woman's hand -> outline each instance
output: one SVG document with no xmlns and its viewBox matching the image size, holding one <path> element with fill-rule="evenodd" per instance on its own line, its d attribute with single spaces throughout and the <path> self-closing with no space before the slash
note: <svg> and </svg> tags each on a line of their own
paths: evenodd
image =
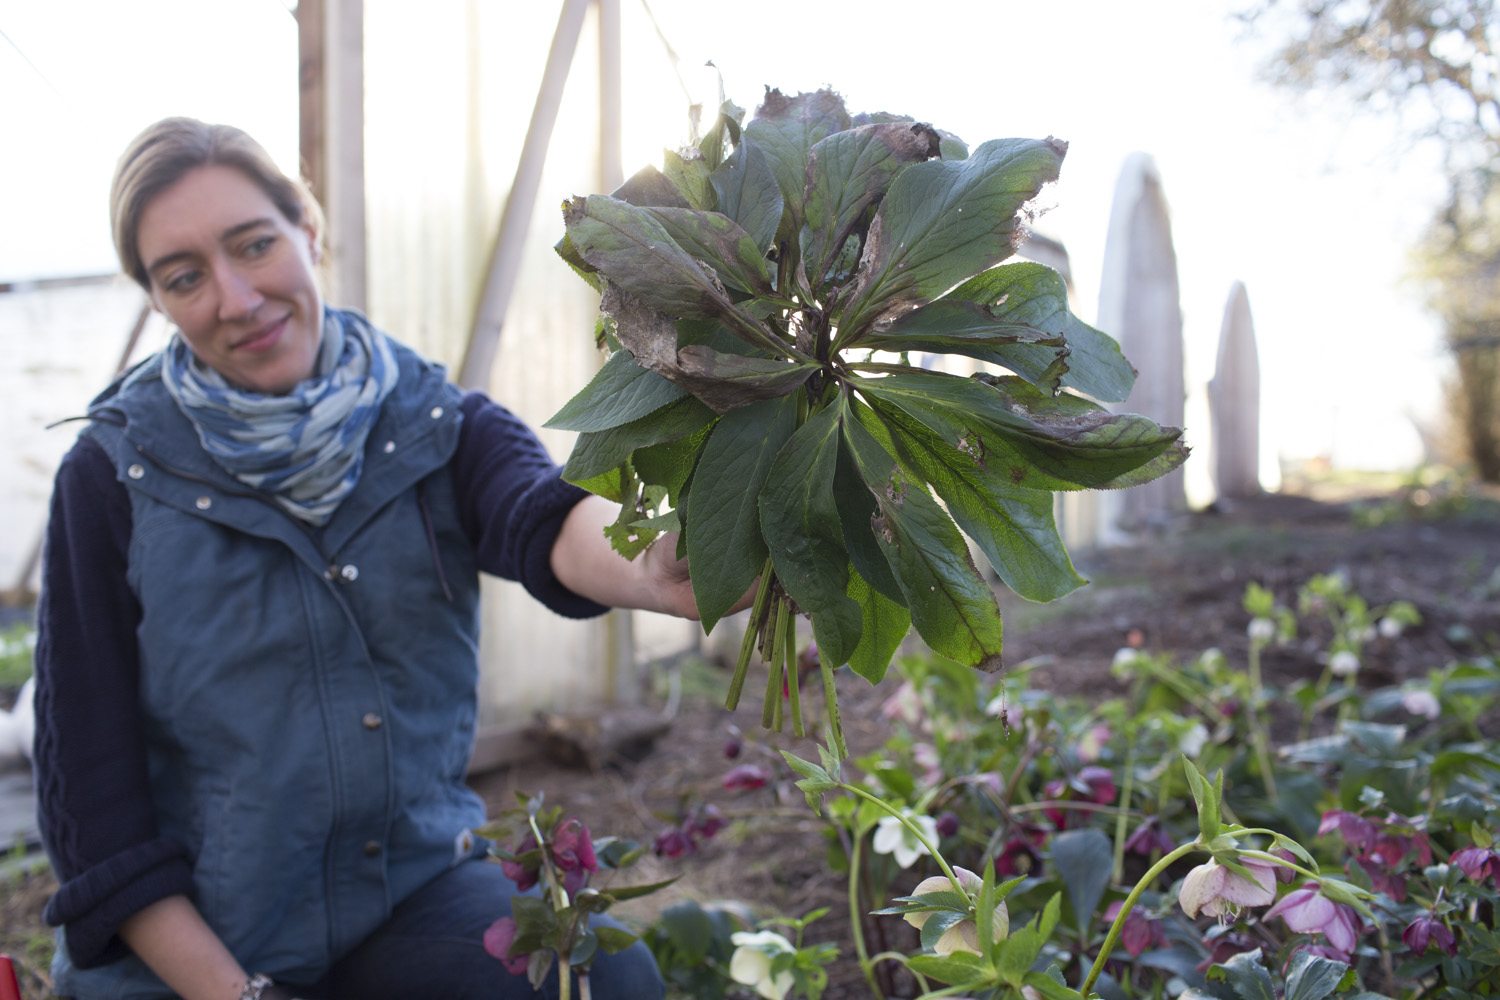
<svg viewBox="0 0 1500 1000">
<path fill-rule="evenodd" d="M 550 556 L 552 572 L 562 584 L 575 593 L 607 606 L 653 611 L 697 621 L 701 618 L 693 593 L 687 559 L 677 559 L 678 534 L 663 535 L 633 562 L 614 552 L 602 530 L 617 519 L 619 507 L 594 495 L 578 503 L 566 518 Z M 728 613 L 744 609 L 754 603 L 754 584 Z"/>
</svg>

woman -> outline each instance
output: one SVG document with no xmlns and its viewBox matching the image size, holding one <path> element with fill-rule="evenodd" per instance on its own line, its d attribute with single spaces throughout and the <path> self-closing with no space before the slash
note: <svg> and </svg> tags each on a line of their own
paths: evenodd
<svg viewBox="0 0 1500 1000">
<path fill-rule="evenodd" d="M 475 724 L 478 570 L 516 579 L 554 612 L 581 618 L 618 605 L 697 616 L 685 568 L 661 545 L 633 564 L 613 554 L 600 532 L 614 511 L 563 481 L 533 433 L 483 395 L 461 393 L 433 366 L 350 312 L 325 307 L 315 279 L 321 217 L 313 200 L 240 130 L 172 118 L 148 128 L 122 156 L 112 191 L 112 222 L 121 265 L 177 328 L 169 345 L 101 393 L 56 479 L 39 616 L 37 772 L 42 830 L 61 884 L 46 917 L 60 928 L 55 988 L 79 1000 L 94 997 L 533 997 L 481 948 L 482 931 L 507 911 L 511 884 L 469 831 L 484 821 L 482 804 L 463 782 Z M 594 997 L 658 997 L 663 987 L 640 945 L 595 965 Z"/>
</svg>

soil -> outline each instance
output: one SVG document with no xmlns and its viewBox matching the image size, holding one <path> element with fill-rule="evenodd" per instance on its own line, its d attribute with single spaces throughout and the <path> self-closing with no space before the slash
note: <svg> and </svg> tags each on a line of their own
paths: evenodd
<svg viewBox="0 0 1500 1000">
<path fill-rule="evenodd" d="M 1247 644 L 1242 600 L 1248 582 L 1269 586 L 1285 603 L 1309 577 L 1339 569 L 1372 605 L 1403 599 L 1416 604 L 1424 621 L 1396 641 L 1371 644 L 1361 670 L 1360 683 L 1380 687 L 1482 651 L 1500 650 L 1500 497 L 1406 489 L 1372 496 L 1322 492 L 1273 494 L 1186 516 L 1169 530 L 1133 545 L 1074 556 L 1080 571 L 1093 584 L 1051 606 L 1029 605 L 1002 594 L 1007 626 L 1007 662 L 1035 661 L 1032 686 L 1061 694 L 1106 697 L 1121 691 L 1109 668 L 1117 649 L 1129 643 L 1187 658 L 1213 646 L 1242 661 Z M 728 714 L 720 704 L 729 676 L 725 665 L 688 657 L 654 669 L 654 691 L 642 708 L 670 724 L 651 745 L 584 769 L 541 758 L 474 778 L 474 784 L 495 812 L 514 807 L 517 792 L 538 793 L 584 820 L 597 835 L 608 833 L 648 843 L 689 804 L 713 802 L 732 822 L 689 857 L 669 861 L 649 855 L 626 875 L 629 883 L 679 877 L 670 890 L 620 906 L 619 917 L 638 924 L 676 900 L 743 901 L 758 915 L 799 915 L 826 905 L 831 913 L 810 927 L 808 941 L 830 940 L 851 957 L 844 882 L 827 870 L 825 837 L 775 750 L 816 758 L 814 741 L 760 730 L 758 682 L 753 677 L 739 711 Z M 0 869 L 0 950 L 22 958 L 24 996 L 43 997 L 41 973 L 24 968 L 40 932 L 38 913 L 53 886 L 48 875 L 6 876 Z M 890 733 L 878 707 L 896 688 L 892 678 L 875 687 L 842 671 L 838 696 L 852 754 L 873 749 Z M 1316 633 L 1264 658 L 1268 684 L 1280 685 L 1322 670 L 1312 657 L 1321 644 Z M 721 789 L 721 778 L 732 765 L 759 762 L 778 777 L 764 789 L 736 794 Z M 826 1000 L 867 997 L 869 991 L 850 957 L 833 969 Z M 804 713 L 818 719 L 823 706 L 816 682 L 804 684 Z M 724 754 L 729 742 L 741 745 L 736 760 Z"/>
</svg>

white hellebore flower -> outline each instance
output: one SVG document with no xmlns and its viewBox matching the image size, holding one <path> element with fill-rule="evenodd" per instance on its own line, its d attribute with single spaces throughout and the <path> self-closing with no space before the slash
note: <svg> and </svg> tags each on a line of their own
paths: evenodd
<svg viewBox="0 0 1500 1000">
<path fill-rule="evenodd" d="M 945 957 L 961 951 L 980 955 L 977 924 L 973 919 L 964 919 L 951 927 L 940 936 L 934 946 L 936 955 Z M 952 884 L 946 876 L 935 876 L 922 880 L 909 895 L 920 896 L 927 894 L 952 891 Z M 996 905 L 992 923 L 992 936 L 994 941 L 1000 941 L 1009 935 L 1008 908 L 1003 901 Z M 953 871 L 962 887 L 971 895 L 977 895 L 982 890 L 983 880 L 979 875 L 961 867 L 955 867 Z M 919 911 L 903 914 L 903 920 L 921 930 L 935 911 Z"/>
<path fill-rule="evenodd" d="M 1421 688 L 1406 689 L 1402 694 L 1401 699 L 1402 706 L 1407 712 L 1430 719 L 1436 719 L 1441 713 L 1441 707 L 1437 699 L 1430 690 Z"/>
<path fill-rule="evenodd" d="M 753 987 L 758 995 L 769 1000 L 782 1000 L 795 982 L 790 971 L 779 972 L 773 977 L 770 971 L 775 955 L 795 952 L 792 944 L 783 936 L 771 931 L 755 932 L 735 932 L 730 939 L 736 947 L 730 961 L 730 976 L 737 983 Z"/>
<path fill-rule="evenodd" d="M 906 825 L 895 817 L 885 816 L 878 821 L 872 847 L 875 852 L 881 854 L 893 854 L 898 866 L 904 869 L 910 867 L 919 857 L 930 853 L 927 847 L 913 835 Z M 935 842 L 939 839 L 935 819 L 924 814 L 918 815 L 904 810 L 904 815 L 920 829 L 928 842 Z"/>
<path fill-rule="evenodd" d="M 1210 734 L 1206 727 L 1200 722 L 1195 722 L 1179 739 L 1178 749 L 1189 758 L 1197 758 L 1206 745 Z"/>
<path fill-rule="evenodd" d="M 1239 863 L 1253 876 L 1249 880 L 1212 860 L 1191 870 L 1184 879 L 1179 892 L 1179 903 L 1188 917 L 1193 918 L 1201 912 L 1207 915 L 1217 917 L 1235 914 L 1240 907 L 1255 907 L 1268 905 L 1276 899 L 1276 878 L 1273 866 L 1241 858 Z"/>
<path fill-rule="evenodd" d="M 1257 617 L 1252 619 L 1247 627 L 1248 637 L 1253 641 L 1263 643 L 1271 641 L 1275 636 L 1277 631 L 1275 623 L 1270 619 L 1262 617 Z"/>
<path fill-rule="evenodd" d="M 1329 661 L 1329 669 L 1335 676 L 1346 677 L 1351 676 L 1357 672 L 1360 666 L 1359 660 L 1356 654 L 1347 650 L 1342 650 L 1333 654 Z"/>
<path fill-rule="evenodd" d="M 1114 655 L 1112 663 L 1113 669 L 1119 670 L 1129 665 L 1142 655 L 1139 650 L 1129 646 L 1125 646 L 1118 649 Z"/>
<path fill-rule="evenodd" d="M 1398 637 L 1402 634 L 1404 627 L 1403 623 L 1396 619 L 1389 617 L 1383 617 L 1378 624 L 1378 629 L 1379 635 L 1387 639 L 1393 639 Z"/>
</svg>

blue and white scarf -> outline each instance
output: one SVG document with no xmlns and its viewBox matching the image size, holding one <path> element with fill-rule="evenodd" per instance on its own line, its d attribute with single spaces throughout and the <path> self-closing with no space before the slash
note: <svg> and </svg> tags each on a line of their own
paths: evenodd
<svg viewBox="0 0 1500 1000">
<path fill-rule="evenodd" d="M 366 439 L 380 412 L 382 402 L 397 382 L 398 368 L 387 338 L 358 313 L 324 308 L 321 345 L 314 374 L 284 395 L 264 395 L 232 387 L 217 371 L 198 361 L 178 332 L 163 351 L 162 374 L 165 386 L 194 426 L 204 449 L 225 471 L 252 488 L 268 493 L 292 516 L 315 526 L 324 526 L 359 481 Z"/>
</svg>

